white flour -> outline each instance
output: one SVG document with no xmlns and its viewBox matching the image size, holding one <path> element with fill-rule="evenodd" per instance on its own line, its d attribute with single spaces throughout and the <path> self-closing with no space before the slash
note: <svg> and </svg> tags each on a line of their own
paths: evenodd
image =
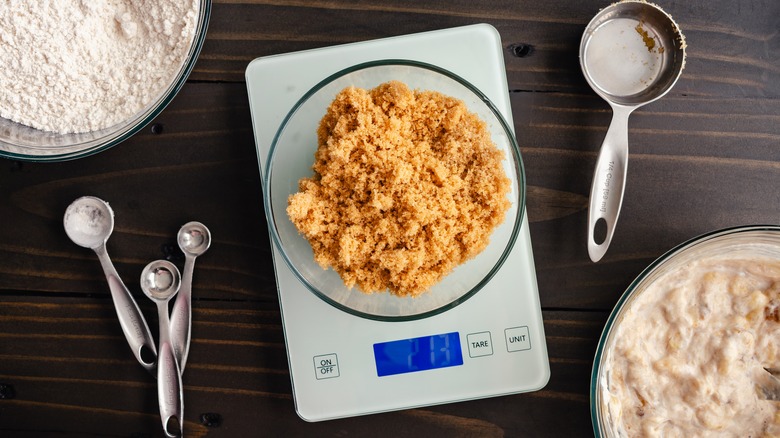
<svg viewBox="0 0 780 438">
<path fill-rule="evenodd" d="M 198 0 L 0 0 L 0 116 L 34 128 L 62 133 L 85 132 L 107 128 L 141 111 L 158 97 L 181 67 L 194 37 L 198 15 Z"/>
<path fill-rule="evenodd" d="M 67 223 L 72 224 L 74 231 L 90 237 L 103 236 L 108 230 L 110 222 L 110 218 L 106 218 L 102 209 L 90 204 L 79 205 L 73 213 L 73 217 L 66 220 Z"/>
</svg>

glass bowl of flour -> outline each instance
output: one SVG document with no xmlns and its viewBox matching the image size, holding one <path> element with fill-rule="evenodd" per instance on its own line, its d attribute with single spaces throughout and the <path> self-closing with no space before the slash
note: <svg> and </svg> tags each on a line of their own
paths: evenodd
<svg viewBox="0 0 780 438">
<path fill-rule="evenodd" d="M 4 93 L 0 93 L 0 156 L 16 160 L 37 161 L 63 161 L 91 155 L 116 145 L 135 134 L 161 113 L 181 88 L 192 70 L 205 39 L 211 8 L 211 0 L 153 0 L 142 2 L 130 0 L 84 2 L 77 0 L 59 0 L 55 2 L 13 2 L 0 10 L 0 79 Z"/>
<path fill-rule="evenodd" d="M 592 420 L 596 437 L 634 437 L 653 436 L 694 438 L 699 437 L 780 437 L 780 404 L 767 398 L 759 384 L 767 370 L 780 368 L 780 225 L 759 225 L 731 228 L 713 232 L 684 243 L 653 262 L 628 288 L 609 317 L 597 348 L 591 379 L 590 396 Z"/>
</svg>

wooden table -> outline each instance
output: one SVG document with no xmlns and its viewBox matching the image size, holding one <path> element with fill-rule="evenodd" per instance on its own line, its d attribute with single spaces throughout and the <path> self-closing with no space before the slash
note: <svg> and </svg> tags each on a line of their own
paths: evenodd
<svg viewBox="0 0 780 438">
<path fill-rule="evenodd" d="M 183 258 L 174 241 L 179 226 L 192 219 L 208 224 L 215 237 L 211 249 L 195 263 L 193 342 L 184 383 L 187 436 L 230 437 L 269 436 L 558 436 L 591 436 L 588 388 L 594 350 L 607 315 L 630 281 L 652 260 L 677 244 L 704 232 L 739 224 L 780 223 L 780 1 L 658 0 L 679 23 L 688 40 L 687 68 L 670 95 L 637 111 L 630 120 L 631 162 L 621 218 L 610 250 L 599 264 L 590 263 L 585 246 L 587 199 L 596 155 L 610 120 L 610 109 L 586 84 L 578 66 L 578 45 L 585 25 L 608 1 L 432 1 L 214 1 L 208 37 L 194 72 L 176 99 L 151 125 L 125 143 L 90 158 L 50 164 L 0 160 L 0 433 L 3 437 L 82 436 L 160 437 L 155 380 L 136 363 L 124 342 L 97 257 L 69 241 L 61 227 L 64 208 L 79 195 L 91 194 L 110 201 L 116 213 L 116 229 L 107 247 L 119 271 L 155 327 L 153 304 L 142 296 L 137 284 L 141 269 L 151 260 L 167 257 L 181 266 Z M 245 66 L 255 57 L 482 22 L 492 24 L 501 34 L 517 135 L 527 171 L 527 205 L 552 373 L 548 386 L 539 392 L 319 423 L 306 423 L 295 415 L 244 79 Z"/>
</svg>

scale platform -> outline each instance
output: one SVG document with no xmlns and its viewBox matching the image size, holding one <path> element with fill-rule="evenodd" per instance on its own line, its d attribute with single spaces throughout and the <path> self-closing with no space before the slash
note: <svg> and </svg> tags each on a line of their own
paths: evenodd
<svg viewBox="0 0 780 438">
<path fill-rule="evenodd" d="M 534 391 L 546 386 L 550 373 L 528 225 L 526 214 L 514 246 L 502 267 L 484 288 L 463 303 L 439 314 L 409 321 L 384 321 L 364 318 L 341 310 L 315 296 L 292 272 L 275 245 L 272 249 L 296 412 L 306 421 L 319 421 Z M 405 59 L 432 64 L 452 72 L 470 82 L 488 96 L 512 127 L 513 123 L 500 36 L 492 26 L 476 25 L 259 58 L 248 64 L 246 77 L 259 165 L 263 172 L 274 136 L 289 111 L 308 90 L 330 75 L 355 64 L 382 59 Z"/>
</svg>

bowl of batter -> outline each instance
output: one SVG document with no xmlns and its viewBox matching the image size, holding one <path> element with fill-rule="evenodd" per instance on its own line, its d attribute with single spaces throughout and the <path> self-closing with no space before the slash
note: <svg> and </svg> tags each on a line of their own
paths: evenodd
<svg viewBox="0 0 780 438">
<path fill-rule="evenodd" d="M 780 226 L 747 226 L 717 231 L 686 242 L 659 258 L 640 274 L 621 297 L 606 324 L 597 349 L 591 377 L 590 400 L 594 432 L 597 437 L 678 437 L 731 436 L 780 437 L 780 403 L 766 399 L 758 383 L 766 369 L 777 369 L 780 362 Z"/>
<path fill-rule="evenodd" d="M 0 10 L 0 82 L 4 86 L 0 98 L 0 156 L 17 160 L 42 161 L 61 161 L 92 155 L 122 142 L 142 129 L 163 111 L 184 84 L 194 65 L 205 39 L 211 8 L 211 0 L 157 0 L 141 3 L 128 0 L 108 2 L 85 2 L 74 0 L 53 2 L 13 2 Z"/>
</svg>

